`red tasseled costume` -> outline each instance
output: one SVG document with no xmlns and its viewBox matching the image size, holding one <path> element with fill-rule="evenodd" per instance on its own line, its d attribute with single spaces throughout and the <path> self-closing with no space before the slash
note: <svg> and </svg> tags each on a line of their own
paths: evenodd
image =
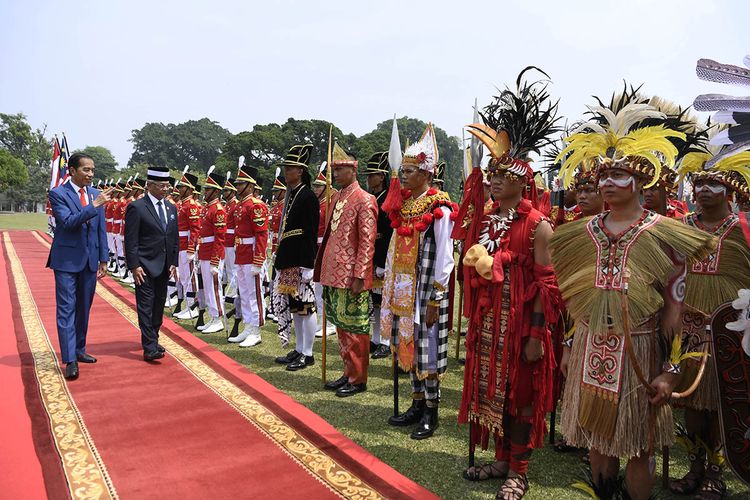
<svg viewBox="0 0 750 500">
<path fill-rule="evenodd" d="M 540 447 L 546 430 L 545 414 L 553 409 L 553 373 L 556 366 L 550 332 L 547 331 L 542 340 L 545 354 L 541 360 L 527 365 L 522 359 L 524 341 L 531 333 L 531 316 L 536 295 L 540 295 L 547 325 L 556 323 L 560 314 L 561 299 L 552 267 L 535 265 L 534 258 L 532 232 L 545 216 L 533 207 L 529 199 L 523 199 L 517 209 L 518 216 L 511 225 L 499 250 L 494 253 L 493 275 L 491 281 L 481 278 L 473 266 L 464 266 L 464 316 L 468 318 L 467 345 L 464 387 L 459 414 L 459 423 L 468 423 L 469 410 L 478 411 L 478 401 L 480 397 L 493 398 L 497 389 L 496 384 L 496 356 L 501 356 L 503 366 L 507 366 L 508 379 L 499 382 L 508 386 L 504 411 L 516 416 L 522 406 L 533 405 L 533 415 L 528 419 L 532 425 L 531 446 Z M 503 352 L 496 352 L 497 341 L 493 342 L 492 359 L 489 363 L 488 394 L 479 395 L 480 344 L 482 317 L 493 305 L 498 313 L 502 302 L 502 285 L 504 278 L 503 265 L 508 265 L 510 272 L 510 310 Z M 481 173 L 475 168 L 466 183 L 466 196 L 459 211 L 458 219 L 462 220 L 472 203 L 475 207 L 475 215 L 468 229 L 454 227 L 453 237 L 467 240 L 463 248 L 468 249 L 479 240 L 484 203 Z M 471 434 L 473 441 L 486 449 L 491 431 L 475 422 Z M 497 313 L 494 317 L 493 333 L 499 336 L 501 315 Z"/>
</svg>

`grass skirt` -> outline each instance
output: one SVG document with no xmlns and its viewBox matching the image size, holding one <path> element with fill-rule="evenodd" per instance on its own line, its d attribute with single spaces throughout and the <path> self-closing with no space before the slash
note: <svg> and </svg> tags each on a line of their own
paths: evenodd
<svg viewBox="0 0 750 500">
<path fill-rule="evenodd" d="M 606 456 L 630 458 L 650 449 L 671 445 L 674 441 L 672 410 L 668 404 L 657 408 L 650 405 L 647 393 L 631 367 L 627 354 L 623 357 L 624 367 L 622 375 L 614 434 L 612 437 L 595 434 L 582 428 L 579 422 L 579 410 L 586 411 L 580 408 L 582 387 L 581 387 L 586 339 L 589 333 L 585 326 L 577 326 L 569 364 L 568 376 L 563 396 L 561 431 L 568 443 L 573 446 L 593 449 Z M 653 346 L 651 335 L 637 335 L 632 338 L 636 355 L 647 379 L 652 380 L 655 375 L 652 359 Z"/>
</svg>

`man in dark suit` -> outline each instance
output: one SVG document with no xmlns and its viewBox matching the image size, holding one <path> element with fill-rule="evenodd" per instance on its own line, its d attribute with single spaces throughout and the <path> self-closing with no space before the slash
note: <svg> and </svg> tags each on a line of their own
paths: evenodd
<svg viewBox="0 0 750 500">
<path fill-rule="evenodd" d="M 78 362 L 95 363 L 97 359 L 86 353 L 86 342 L 89 314 L 95 291 L 97 276 L 101 278 L 107 274 L 108 249 L 107 245 L 104 206 L 110 198 L 111 188 L 101 192 L 91 186 L 95 167 L 93 159 L 88 155 L 77 153 L 71 156 L 68 163 L 70 177 L 68 182 L 50 191 L 48 197 L 57 224 L 47 264 L 55 272 L 56 302 L 56 318 L 62 361 L 66 363 L 65 378 L 72 380 L 79 376 Z"/>
<path fill-rule="evenodd" d="M 158 344 L 158 333 L 163 321 L 163 312 L 167 294 L 168 280 L 176 278 L 176 267 L 178 263 L 179 240 L 176 207 L 165 198 L 171 190 L 169 170 L 161 167 L 152 167 L 148 170 L 145 196 L 130 203 L 125 214 L 124 246 L 127 266 L 134 278 L 137 309 L 144 360 L 153 361 L 164 357 L 164 348 Z"/>
</svg>

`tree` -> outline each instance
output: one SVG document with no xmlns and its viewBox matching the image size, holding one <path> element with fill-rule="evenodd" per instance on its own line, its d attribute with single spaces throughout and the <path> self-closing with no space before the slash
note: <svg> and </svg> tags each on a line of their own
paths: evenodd
<svg viewBox="0 0 750 500">
<path fill-rule="evenodd" d="M 83 153 L 93 158 L 95 166 L 95 178 L 104 180 L 121 175 L 117 169 L 117 163 L 112 153 L 108 148 L 101 146 L 87 146 L 80 150 L 76 150 L 75 153 Z"/>
<path fill-rule="evenodd" d="M 187 164 L 199 169 L 206 169 L 214 163 L 222 151 L 222 147 L 231 135 L 229 131 L 220 126 L 217 122 L 204 118 L 199 120 L 192 120 L 179 124 L 146 123 L 141 129 L 132 130 L 130 142 L 134 144 L 134 151 L 127 165 L 141 164 L 181 168 Z"/>
<path fill-rule="evenodd" d="M 224 174 L 229 170 L 236 174 L 239 156 L 245 156 L 245 163 L 259 168 L 259 172 L 266 194 L 270 195 L 270 186 L 273 182 L 276 166 L 286 155 L 293 145 L 311 143 L 313 147 L 310 162 L 310 172 L 313 177 L 317 175 L 320 164 L 326 159 L 331 122 L 320 120 L 296 120 L 290 117 L 282 126 L 274 123 L 263 125 L 255 125 L 251 131 L 241 132 L 228 138 L 222 149 L 222 153 L 216 160 L 217 171 Z M 334 125 L 332 134 L 344 149 L 350 149 L 357 139 L 353 134 L 345 134 Z"/>
<path fill-rule="evenodd" d="M 45 137 L 46 131 L 46 125 L 41 129 L 33 129 L 28 123 L 25 115 L 21 113 L 15 114 L 6 114 L 0 113 L 0 150 L 6 151 L 13 157 L 21 161 L 26 168 L 26 177 L 28 182 L 10 185 L 5 189 L 10 199 L 17 203 L 46 203 L 46 192 L 49 185 L 50 175 L 49 165 L 51 160 L 52 150 L 52 142 Z"/>
<path fill-rule="evenodd" d="M 28 173 L 27 169 L 22 161 L 14 156 L 8 151 L 4 149 L 0 149 L 0 191 L 5 191 L 9 189 L 15 189 L 24 186 L 28 181 Z"/>
</svg>

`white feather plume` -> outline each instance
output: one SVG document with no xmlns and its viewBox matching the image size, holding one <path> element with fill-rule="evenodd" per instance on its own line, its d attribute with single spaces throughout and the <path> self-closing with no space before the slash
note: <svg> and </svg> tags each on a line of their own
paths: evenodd
<svg viewBox="0 0 750 500">
<path fill-rule="evenodd" d="M 275 178 L 277 178 L 279 177 L 281 172 L 281 168 L 279 167 L 277 167 L 275 173 Z"/>
<path fill-rule="evenodd" d="M 238 167 L 241 168 L 244 164 L 245 160 L 245 156 L 244 155 L 240 155 L 238 159 Z"/>
<path fill-rule="evenodd" d="M 394 176 L 397 176 L 402 162 L 402 151 L 399 136 L 396 116 L 394 113 L 392 132 L 389 149 L 388 160 Z"/>
<path fill-rule="evenodd" d="M 118 177 L 116 184 L 118 184 L 122 181 L 122 177 Z"/>
<path fill-rule="evenodd" d="M 226 174 L 226 177 L 227 181 L 231 179 L 231 171 L 228 170 Z"/>
<path fill-rule="evenodd" d="M 206 178 L 207 177 L 212 173 L 215 168 L 215 165 L 211 165 L 208 170 L 206 174 Z"/>
<path fill-rule="evenodd" d="M 185 165 L 185 166 L 182 173 L 184 174 L 188 172 L 189 169 L 189 165 Z"/>
</svg>

